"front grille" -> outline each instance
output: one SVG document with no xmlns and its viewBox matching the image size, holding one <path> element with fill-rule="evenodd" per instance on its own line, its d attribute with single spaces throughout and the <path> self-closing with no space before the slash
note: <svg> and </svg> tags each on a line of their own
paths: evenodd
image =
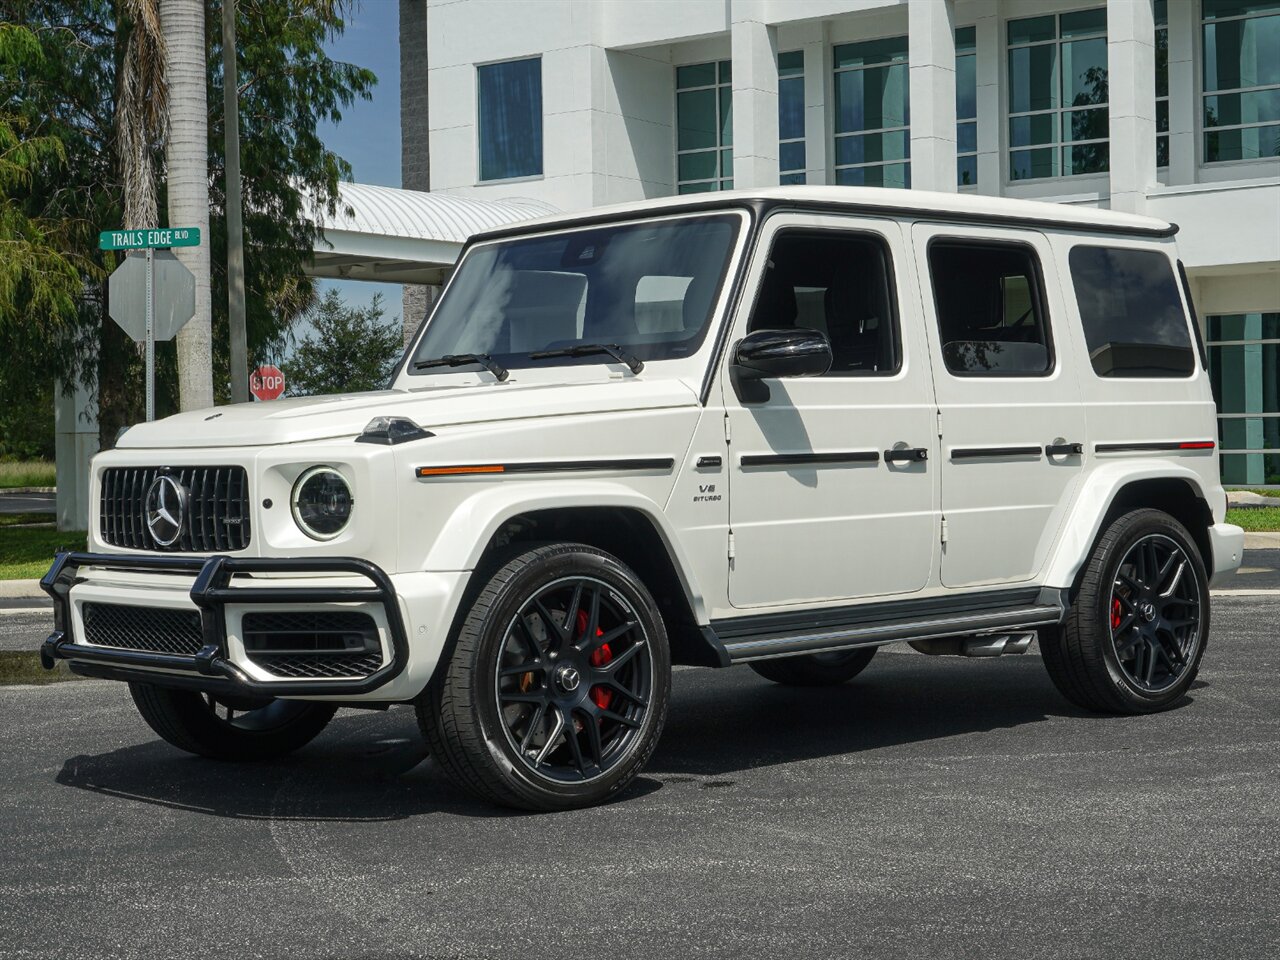
<svg viewBox="0 0 1280 960">
<path fill-rule="evenodd" d="M 368 614 L 351 611 L 297 611 L 293 612 L 255 612 L 245 614 L 242 621 L 243 641 L 248 659 L 278 677 L 310 678 L 364 677 L 373 673 L 383 664 L 377 624 Z"/>
<path fill-rule="evenodd" d="M 196 611 L 87 602 L 81 608 L 86 641 L 95 645 L 168 654 L 195 655 L 203 646 L 200 614 Z"/>
<path fill-rule="evenodd" d="M 246 470 L 238 466 L 109 468 L 103 472 L 100 500 L 100 531 L 102 539 L 111 545 L 133 549 L 176 552 L 232 552 L 245 549 L 250 541 L 249 495 Z M 165 474 L 173 477 L 187 493 L 178 539 L 168 547 L 159 543 L 148 527 L 147 493 L 157 477 Z"/>
</svg>

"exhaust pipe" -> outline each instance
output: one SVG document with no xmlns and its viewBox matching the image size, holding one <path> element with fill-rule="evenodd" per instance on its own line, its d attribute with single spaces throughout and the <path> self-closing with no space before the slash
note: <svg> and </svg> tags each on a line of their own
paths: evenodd
<svg viewBox="0 0 1280 960">
<path fill-rule="evenodd" d="M 935 638 L 910 641 L 910 645 L 919 652 L 930 655 L 954 655 L 970 657 L 996 657 L 1004 655 L 1025 653 L 1036 635 L 1033 631 L 1029 633 L 980 635 L 969 637 Z"/>
</svg>

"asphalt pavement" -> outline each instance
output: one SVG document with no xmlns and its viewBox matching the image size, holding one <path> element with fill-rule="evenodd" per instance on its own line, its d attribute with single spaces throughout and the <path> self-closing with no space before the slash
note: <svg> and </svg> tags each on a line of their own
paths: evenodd
<svg viewBox="0 0 1280 960">
<path fill-rule="evenodd" d="M 856 681 L 832 690 L 791 690 L 768 684 L 746 668 L 677 671 L 666 734 L 646 772 L 626 795 L 606 807 L 551 815 L 520 814 L 487 806 L 454 789 L 425 755 L 409 708 L 380 713 L 344 710 L 314 743 L 287 760 L 257 765 L 222 764 L 186 756 L 157 740 L 138 717 L 123 686 L 100 680 L 0 689 L 0 956 L 122 958 L 699 957 L 1274 958 L 1280 937 L 1280 657 L 1274 633 L 1280 602 L 1270 571 L 1215 598 L 1213 635 L 1199 678 L 1182 706 L 1154 717 L 1118 718 L 1082 714 L 1057 696 L 1035 654 L 988 660 L 932 658 L 887 648 Z"/>
<path fill-rule="evenodd" d="M 26 492 L 18 493 L 0 491 L 0 514 L 35 513 L 56 513 L 56 493 L 30 493 Z"/>
</svg>

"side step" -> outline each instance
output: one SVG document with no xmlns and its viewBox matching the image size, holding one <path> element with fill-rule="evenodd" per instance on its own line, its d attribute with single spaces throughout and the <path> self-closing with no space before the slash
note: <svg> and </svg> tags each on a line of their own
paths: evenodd
<svg viewBox="0 0 1280 960">
<path fill-rule="evenodd" d="M 1065 614 L 1065 606 L 1054 591 L 1033 591 L 1030 596 L 1023 592 L 1016 605 L 987 605 L 974 596 L 945 605 L 909 601 L 798 614 L 789 625 L 776 615 L 716 622 L 712 625 L 730 663 L 881 645 L 897 641 L 924 641 L 917 649 L 942 641 L 949 648 L 936 651 L 976 656 L 991 656 L 1025 651 L 1036 628 L 1058 624 Z M 990 594 L 991 601 L 1012 599 L 1006 594 Z M 807 630 L 795 621 L 808 618 Z M 832 622 L 841 613 L 846 623 Z"/>
</svg>

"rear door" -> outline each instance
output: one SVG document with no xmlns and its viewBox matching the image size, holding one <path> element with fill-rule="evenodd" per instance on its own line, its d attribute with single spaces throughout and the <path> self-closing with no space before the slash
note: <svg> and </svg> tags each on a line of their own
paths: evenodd
<svg viewBox="0 0 1280 960">
<path fill-rule="evenodd" d="M 916 224 L 913 236 L 940 413 L 943 532 L 941 575 L 945 587 L 967 587 L 1033 580 L 1045 560 L 1082 473 L 1086 427 L 1070 339 L 1053 329 L 1067 320 L 1049 243 L 1038 231 Z"/>
<path fill-rule="evenodd" d="M 826 377 L 766 379 L 763 390 L 736 390 L 725 368 L 722 380 L 729 436 L 730 516 L 733 546 L 729 580 L 731 603 L 738 608 L 904 594 L 923 588 L 932 574 L 939 527 L 935 469 L 937 438 L 931 380 L 915 295 L 899 283 L 906 257 L 904 228 L 897 221 L 782 213 L 769 219 L 748 279 L 756 297 L 746 299 L 733 331 L 731 346 L 752 330 L 803 327 L 821 330 L 831 341 L 835 362 Z"/>
</svg>

